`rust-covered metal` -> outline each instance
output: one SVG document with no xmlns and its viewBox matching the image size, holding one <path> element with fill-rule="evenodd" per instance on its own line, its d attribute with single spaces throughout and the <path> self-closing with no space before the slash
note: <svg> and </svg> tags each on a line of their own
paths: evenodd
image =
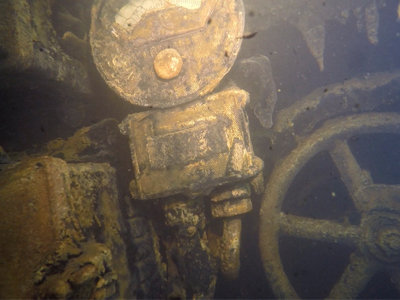
<svg viewBox="0 0 400 300">
<path fill-rule="evenodd" d="M 214 218 L 223 218 L 222 236 L 218 239 L 219 249 L 217 256 L 219 256 L 221 272 L 225 279 L 230 280 L 238 279 L 240 267 L 240 246 L 242 221 L 239 215 L 246 213 L 252 210 L 252 203 L 250 197 L 250 185 L 247 183 L 240 183 L 232 186 L 223 186 L 214 190 L 211 195 L 211 213 Z"/>
<path fill-rule="evenodd" d="M 272 284 L 275 295 L 279 298 L 300 298 L 287 277 L 281 261 L 279 246 L 279 237 L 283 235 L 314 240 L 351 245 L 357 249 L 351 254 L 348 265 L 330 292 L 328 299 L 348 299 L 357 297 L 375 273 L 383 269 L 390 271 L 393 282 L 398 279 L 398 271 L 390 267 L 400 262 L 400 206 L 398 200 L 400 196 L 400 185 L 375 184 L 368 172 L 361 169 L 347 142 L 352 136 L 371 133 L 399 133 L 400 127 L 400 116 L 395 113 L 371 113 L 367 114 L 342 117 L 329 121 L 300 143 L 274 170 L 266 187 L 260 211 L 260 251 L 267 277 Z M 308 161 L 321 151 L 328 151 L 334 162 L 358 212 L 361 216 L 361 224 L 357 226 L 330 220 L 321 220 L 282 213 L 282 206 L 287 192 L 295 177 Z"/>
<path fill-rule="evenodd" d="M 100 73 L 110 87 L 122 97 L 133 104 L 163 108 L 175 106 L 187 102 L 211 92 L 230 69 L 236 58 L 241 45 L 244 25 L 244 8 L 241 0 L 196 0 L 188 1 L 156 0 L 152 2 L 132 0 L 96 0 L 93 6 L 90 38 L 94 60 Z M 159 56 L 173 48 L 174 56 L 162 55 L 166 61 L 161 61 Z M 176 63 L 171 58 L 182 61 Z M 179 66 L 179 72 L 174 69 Z"/>
<path fill-rule="evenodd" d="M 132 298 L 131 291 L 128 287 L 130 280 L 125 244 L 121 236 L 121 216 L 119 211 L 114 169 L 105 163 L 68 164 L 61 159 L 45 156 L 31 159 L 11 165 L 0 174 L 0 233 L 0 298 L 53 298 L 64 299 L 77 297 L 103 299 L 110 297 L 119 298 Z"/>
<path fill-rule="evenodd" d="M 211 213 L 214 218 L 225 217 L 231 217 L 246 213 L 252 210 L 252 203 L 250 197 L 250 188 L 249 184 L 242 183 L 232 187 L 222 187 L 223 189 L 218 189 L 212 193 L 211 198 Z"/>
<path fill-rule="evenodd" d="M 218 272 L 216 263 L 208 247 L 208 243 L 204 235 L 206 220 L 204 212 L 204 205 L 203 198 L 199 197 L 189 200 L 185 197 L 180 195 L 169 197 L 164 203 L 165 223 L 174 237 L 163 243 L 166 248 L 167 264 L 169 286 L 173 288 L 169 290 L 168 298 L 205 299 L 213 298 Z"/>
<path fill-rule="evenodd" d="M 191 197 L 209 194 L 214 187 L 229 183 L 238 182 L 248 178 L 252 178 L 260 172 L 263 166 L 262 160 L 255 156 L 253 151 L 248 130 L 248 120 L 244 107 L 248 101 L 248 93 L 242 90 L 232 89 L 211 95 L 204 99 L 175 108 L 164 110 L 153 110 L 130 115 L 120 124 L 121 132 L 129 136 L 129 141 L 135 173 L 135 179 L 131 182 L 130 190 L 134 198 L 146 200 L 182 193 Z"/>
</svg>

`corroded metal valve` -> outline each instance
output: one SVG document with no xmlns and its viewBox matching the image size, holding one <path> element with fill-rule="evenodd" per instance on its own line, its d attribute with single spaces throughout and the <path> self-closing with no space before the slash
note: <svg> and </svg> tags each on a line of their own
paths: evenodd
<svg viewBox="0 0 400 300">
<path fill-rule="evenodd" d="M 222 274 L 228 279 L 236 278 L 239 271 L 241 219 L 237 216 L 251 210 L 250 189 L 248 182 L 259 174 L 263 167 L 263 161 L 254 155 L 248 129 L 248 120 L 244 108 L 249 99 L 247 92 L 237 89 L 229 89 L 183 106 L 162 110 L 153 110 L 130 115 L 119 125 L 123 134 L 128 135 L 135 175 L 135 179 L 131 181 L 130 190 L 133 198 L 144 200 L 166 198 L 164 206 L 166 224 L 174 233 L 174 242 L 166 245 L 170 258 L 175 250 L 177 263 L 168 258 L 170 286 L 175 286 L 171 296 L 187 297 L 184 286 L 189 287 L 198 297 L 212 297 L 217 271 L 215 266 L 214 257 L 220 262 Z M 205 229 L 205 221 L 202 198 L 217 188 L 211 195 L 211 213 L 214 218 L 223 218 L 223 233 L 218 242 L 218 254 L 210 252 Z M 188 271 L 192 267 L 189 261 L 198 261 L 196 270 Z"/>
</svg>

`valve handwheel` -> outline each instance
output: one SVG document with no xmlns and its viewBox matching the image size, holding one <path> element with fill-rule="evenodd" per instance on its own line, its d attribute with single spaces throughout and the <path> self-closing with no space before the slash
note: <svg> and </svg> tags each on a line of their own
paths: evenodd
<svg viewBox="0 0 400 300">
<path fill-rule="evenodd" d="M 400 115 L 395 113 L 369 113 L 359 115 L 342 117 L 329 121 L 298 145 L 280 164 L 276 166 L 267 184 L 260 211 L 260 231 L 259 235 L 261 256 L 266 274 L 277 298 L 300 298 L 285 273 L 279 253 L 279 237 L 283 235 L 308 239 L 312 241 L 321 241 L 339 243 L 352 246 L 357 249 L 351 254 L 349 263 L 327 297 L 346 299 L 357 297 L 374 274 L 381 270 L 387 270 L 394 282 L 400 290 L 400 270 L 398 266 L 400 258 L 400 185 L 375 184 L 368 173 L 361 169 L 348 145 L 347 140 L 356 135 L 375 133 L 391 133 L 400 134 Z M 334 221 L 309 218 L 282 213 L 282 205 L 286 194 L 295 177 L 310 159 L 321 151 L 327 151 L 332 158 L 350 195 L 356 209 L 361 216 L 361 221 L 359 226 L 341 224 Z"/>
</svg>

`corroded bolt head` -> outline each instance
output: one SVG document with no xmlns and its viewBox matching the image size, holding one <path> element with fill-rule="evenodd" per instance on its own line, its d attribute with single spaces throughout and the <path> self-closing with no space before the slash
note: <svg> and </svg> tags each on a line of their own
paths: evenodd
<svg viewBox="0 0 400 300">
<path fill-rule="evenodd" d="M 159 52 L 154 60 L 154 68 L 158 76 L 163 79 L 171 79 L 179 75 L 182 68 L 183 63 L 182 59 L 180 55 L 176 50 L 172 48 L 168 48 L 163 50 Z"/>
</svg>

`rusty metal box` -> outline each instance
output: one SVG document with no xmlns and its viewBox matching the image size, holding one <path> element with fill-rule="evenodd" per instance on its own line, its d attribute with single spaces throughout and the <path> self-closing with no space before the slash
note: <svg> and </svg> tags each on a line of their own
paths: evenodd
<svg viewBox="0 0 400 300">
<path fill-rule="evenodd" d="M 61 252 L 62 246 L 67 241 L 78 244 L 91 240 L 105 244 L 109 249 L 113 249 L 112 266 L 118 276 L 121 297 L 129 297 L 127 286 L 129 282 L 129 275 L 125 246 L 121 236 L 121 217 L 119 208 L 114 169 L 105 163 L 94 163 L 68 164 L 61 159 L 46 156 L 27 160 L 9 167 L 0 173 L 0 298 L 18 299 L 27 298 L 36 298 L 38 290 L 37 275 L 48 276 L 39 272 L 42 268 L 52 270 L 51 263 L 57 266 L 58 261 L 48 258 L 62 256 Z"/>
<path fill-rule="evenodd" d="M 131 183 L 130 189 L 133 196 L 138 199 L 152 199 L 182 193 L 192 197 L 199 195 L 207 195 L 213 188 L 227 183 L 239 181 L 255 176 L 263 167 L 263 161 L 254 155 L 249 135 L 247 115 L 244 108 L 249 99 L 247 92 L 237 89 L 230 89 L 179 107 L 162 110 L 153 110 L 129 115 L 120 125 L 121 132 L 129 136 L 132 159 L 135 171 L 135 179 Z"/>
</svg>

